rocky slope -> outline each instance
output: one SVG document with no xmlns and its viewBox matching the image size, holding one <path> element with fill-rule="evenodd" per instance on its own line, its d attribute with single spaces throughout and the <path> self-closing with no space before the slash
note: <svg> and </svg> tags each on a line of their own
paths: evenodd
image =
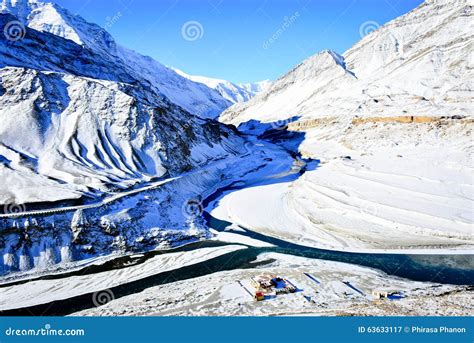
<svg viewBox="0 0 474 343">
<path fill-rule="evenodd" d="M 0 274 L 48 268 L 58 264 L 66 268 L 69 263 L 103 255 L 171 246 L 210 235 L 200 217 L 202 195 L 227 182 L 257 163 L 245 158 L 248 151 L 244 140 L 236 131 L 206 117 L 213 116 L 228 104 L 216 91 L 186 79 L 150 59 L 117 46 L 106 31 L 55 5 L 23 0 L 17 1 L 3 0 L 0 17 L 0 197 Z M 124 191 L 147 185 L 156 186 L 116 200 Z M 65 206 L 75 206 L 73 210 L 51 211 Z M 165 178 L 169 183 L 161 185 L 156 182 Z"/>
<path fill-rule="evenodd" d="M 223 147 L 226 140 L 231 145 L 241 141 L 228 129 L 215 123 L 193 116 L 156 91 L 154 86 L 132 74 L 119 62 L 103 59 L 103 55 L 61 37 L 27 28 L 24 39 L 15 43 L 4 39 L 0 40 L 0 71 L 3 94 L 0 99 L 3 125 L 0 129 L 0 143 L 6 176 L 3 180 L 7 189 L 17 187 L 8 176 L 19 178 L 31 174 L 33 179 L 32 184 L 49 184 L 54 188 L 74 188 L 74 186 L 57 184 L 74 184 L 74 179 L 87 180 L 86 185 L 79 181 L 80 186 L 101 189 L 101 185 L 123 186 L 122 182 L 142 180 L 152 177 L 175 174 L 191 169 L 211 158 L 224 157 L 229 152 Z M 23 203 L 38 200 L 62 200 L 63 192 L 36 192 L 32 190 L 28 195 L 18 196 Z M 8 14 L 2 14 L 0 19 L 1 29 L 16 18 Z M 29 199 L 29 196 L 43 199 Z M 43 182 L 37 182 L 41 176 Z"/>
</svg>

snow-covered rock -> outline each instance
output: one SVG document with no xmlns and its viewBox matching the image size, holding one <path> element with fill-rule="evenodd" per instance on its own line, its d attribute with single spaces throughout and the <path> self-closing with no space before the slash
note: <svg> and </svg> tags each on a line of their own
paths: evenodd
<svg viewBox="0 0 474 343">
<path fill-rule="evenodd" d="M 255 168 L 251 159 L 244 161 L 247 150 L 244 139 L 234 130 L 206 117 L 213 117 L 229 104 L 216 91 L 182 77 L 152 59 L 118 46 L 106 31 L 55 5 L 23 0 L 3 0 L 0 22 L 0 275 L 35 268 L 46 269 L 90 257 L 133 250 L 139 251 L 189 242 L 209 235 L 201 218 L 190 218 L 185 208 L 187 201 L 235 178 L 234 173 L 244 173 L 248 165 Z M 156 182 L 164 178 L 171 183 L 166 186 Z M 133 192 L 135 187 L 146 187 L 143 191 Z M 9 30 L 12 24 L 16 25 L 15 31 Z"/>
<path fill-rule="evenodd" d="M 241 83 L 237 85 L 239 86 L 246 90 L 255 96 L 255 95 L 264 91 L 269 88 L 272 84 L 272 81 L 268 80 L 263 80 L 265 81 L 261 81 L 253 83 Z"/>
<path fill-rule="evenodd" d="M 101 190 L 104 185 L 125 186 L 124 180 L 142 180 L 146 178 L 178 173 L 192 168 L 209 159 L 226 156 L 227 152 L 220 143 L 228 138 L 240 140 L 230 130 L 213 122 L 193 116 L 171 102 L 150 84 L 130 73 L 119 61 L 103 59 L 102 55 L 93 50 L 81 47 L 72 41 L 46 33 L 27 28 L 25 38 L 17 42 L 0 40 L 0 71 L 1 83 L 4 94 L 0 97 L 2 125 L 0 129 L 0 139 L 1 155 L 6 162 L 5 173 L 11 175 L 13 170 L 33 175 L 35 180 L 40 176 L 47 179 L 42 182 L 68 184 L 57 188 L 70 187 L 78 177 L 90 180 L 84 185 Z M 57 195 L 32 191 L 30 200 L 26 195 L 21 200 L 28 202 L 47 197 L 54 201 L 63 196 L 63 190 Z M 4 13 L 0 18 L 0 27 L 11 21 L 14 17 Z M 7 189 L 16 185 L 5 182 Z M 202 147 L 203 143 L 209 147 L 206 152 Z M 72 192 L 73 199 L 78 196 Z"/>
</svg>

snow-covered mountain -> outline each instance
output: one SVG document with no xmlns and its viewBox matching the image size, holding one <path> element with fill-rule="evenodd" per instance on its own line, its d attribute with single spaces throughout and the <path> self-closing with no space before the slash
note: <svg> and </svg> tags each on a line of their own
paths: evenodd
<svg viewBox="0 0 474 343">
<path fill-rule="evenodd" d="M 249 100 L 259 93 L 270 87 L 271 81 L 267 80 L 255 83 L 241 84 L 235 84 L 225 80 L 199 76 L 192 76 L 178 69 L 172 69 L 178 74 L 192 81 L 203 84 L 217 91 L 224 98 L 232 103 L 232 104 L 245 102 Z"/>
<path fill-rule="evenodd" d="M 222 147 L 222 139 L 233 135 L 231 131 L 212 122 L 195 117 L 176 105 L 160 92 L 158 87 L 124 64 L 122 60 L 104 54 L 99 50 L 84 47 L 71 40 L 25 27 L 25 37 L 20 41 L 12 42 L 5 38 L 0 40 L 0 71 L 3 94 L 0 99 L 2 120 L 0 131 L 0 147 L 3 160 L 7 161 L 6 175 L 31 174 L 34 179 L 41 177 L 43 182 L 31 182 L 36 185 L 46 183 L 57 189 L 72 187 L 76 189 L 73 179 L 85 177 L 100 190 L 102 184 L 120 184 L 125 180 L 138 180 L 149 177 L 177 173 L 219 156 L 225 156 L 226 152 Z M 55 201 L 64 197 L 64 192 L 33 192 L 19 196 L 22 203 L 33 201 L 28 196 Z M 11 14 L 0 14 L 1 30 L 16 19 Z M 9 177 L 3 176 L 7 188 L 18 188 L 16 182 L 8 182 Z M 200 145 L 209 145 L 209 150 L 200 149 Z"/>
<path fill-rule="evenodd" d="M 272 85 L 272 81 L 268 80 L 252 83 L 241 83 L 237 85 L 239 86 L 255 96 L 257 94 L 262 92 L 266 90 Z"/>
<path fill-rule="evenodd" d="M 194 82 L 155 61 L 117 45 L 108 32 L 55 5 L 31 0 L 2 0 L 0 22 L 0 275 L 21 271 L 71 267 L 70 262 L 106 255 L 174 246 L 211 235 L 202 217 L 202 200 L 237 180 L 248 188 L 234 189 L 213 204 L 213 216 L 286 240 L 325 248 L 355 250 L 423 248 L 472 248 L 473 155 L 472 144 L 473 31 L 472 8 L 467 1 L 438 0 L 426 2 L 417 9 L 371 33 L 342 56 L 327 50 L 308 59 L 250 100 L 235 105 L 220 116 L 222 121 L 240 126 L 239 130 L 264 135 L 243 138 L 236 129 L 211 120 L 232 102 L 201 82 Z M 285 142 L 292 155 L 263 138 L 277 143 Z M 250 86 L 238 86 L 250 92 L 258 89 Z M 306 163 L 298 154 L 315 160 Z"/>
<path fill-rule="evenodd" d="M 150 83 L 154 88 L 174 103 L 180 106 L 189 112 L 207 118 L 214 118 L 231 104 L 217 92 L 201 83 L 197 83 L 182 77 L 170 69 L 149 57 L 138 54 L 117 44 L 106 30 L 95 24 L 89 23 L 79 16 L 71 13 L 67 10 L 53 3 L 45 3 L 35 0 L 2 0 L 1 7 L 1 12 L 14 15 L 27 26 L 38 31 L 50 33 L 72 41 L 81 46 L 99 53 L 104 60 L 108 60 L 120 65 L 139 80 Z"/>
<path fill-rule="evenodd" d="M 184 78 L 153 60 L 118 46 L 107 32 L 95 24 L 91 24 L 54 4 L 28 0 L 3 0 L 1 7 L 0 67 L 1 83 L 0 112 L 2 119 L 0 130 L 0 154 L 7 167 L 2 170 L 4 185 L 8 191 L 0 194 L 0 202 L 4 202 L 13 194 L 20 203 L 60 200 L 81 197 L 88 187 L 99 190 L 108 184 L 124 186 L 131 182 L 189 169 L 209 159 L 227 154 L 220 145 L 223 135 L 233 135 L 227 128 L 192 116 L 197 113 L 200 117 L 214 116 L 229 104 L 216 92 L 203 85 Z M 31 191 L 20 194 L 19 179 L 49 189 L 42 192 Z M 192 148 L 202 144 L 210 145 L 209 151 Z M 87 185 L 78 185 L 72 181 L 79 179 L 89 180 Z M 22 39 L 16 40 L 8 36 L 20 33 Z"/>
<path fill-rule="evenodd" d="M 447 247 L 472 249 L 474 242 L 472 234 L 474 189 L 472 132 L 474 128 L 473 82 L 474 78 L 474 25 L 472 0 L 430 0 L 408 13 L 390 22 L 369 34 L 342 55 L 329 51 L 324 51 L 308 59 L 280 78 L 267 90 L 245 103 L 234 105 L 221 115 L 220 120 L 238 126 L 241 131 L 252 132 L 265 137 L 297 137 L 291 142 L 303 156 L 320 160 L 322 164 L 294 182 L 235 192 L 224 198 L 213 214 L 221 219 L 303 244 L 350 250 L 366 249 L 431 248 Z"/>
<path fill-rule="evenodd" d="M 55 5 L 23 0 L 3 0 L 0 15 L 0 253 L 0 274 L 46 267 L 119 251 L 146 250 L 160 245 L 169 246 L 208 235 L 201 219 L 192 215 L 200 205 L 199 196 L 234 178 L 231 173 L 238 173 L 247 152 L 244 139 L 234 130 L 207 117 L 214 116 L 229 104 L 216 91 L 182 77 L 153 60 L 118 46 L 106 31 Z M 134 187 L 142 187 L 145 191 L 133 192 Z"/>
<path fill-rule="evenodd" d="M 331 51 L 324 51 L 310 58 L 279 79 L 268 89 L 246 103 L 233 106 L 220 116 L 222 121 L 237 124 L 256 118 L 266 122 L 286 120 L 297 115 L 301 120 L 322 117 L 387 116 L 416 115 L 420 116 L 473 115 L 470 106 L 473 84 L 473 34 L 472 7 L 467 0 L 434 0 L 426 2 L 411 12 L 383 26 L 376 31 L 369 34 L 341 56 Z"/>
</svg>

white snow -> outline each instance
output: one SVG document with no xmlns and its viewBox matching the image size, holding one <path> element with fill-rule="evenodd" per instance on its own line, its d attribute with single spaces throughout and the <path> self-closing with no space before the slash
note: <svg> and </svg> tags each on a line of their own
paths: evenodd
<svg viewBox="0 0 474 343">
<path fill-rule="evenodd" d="M 309 131 L 306 139 L 300 149 L 312 157 L 324 156 L 321 165 L 294 181 L 265 184 L 234 191 L 224 196 L 212 212 L 213 216 L 253 230 L 303 244 L 340 250 L 360 251 L 373 250 L 381 251 L 388 249 L 401 251 L 407 249 L 425 252 L 429 249 L 439 252 L 443 247 L 461 251 L 470 251 L 474 245 L 473 224 L 473 167 L 467 152 L 458 150 L 459 145 L 463 144 L 462 127 L 455 125 L 450 129 L 458 133 L 458 139 L 430 139 L 422 125 L 412 130 L 424 135 L 425 142 L 411 143 L 407 138 L 398 146 L 392 146 L 398 135 L 408 134 L 407 129 L 398 127 L 387 128 L 391 138 L 372 140 L 378 142 L 378 146 L 368 147 L 360 137 L 360 131 L 354 132 L 354 138 L 348 134 L 354 145 L 352 149 L 343 148 L 337 140 L 325 141 L 328 132 Z M 378 135 L 378 132 L 368 128 L 367 135 Z M 452 137 L 450 133 L 440 131 L 440 136 L 447 134 Z M 361 141 L 363 148 L 355 147 Z M 350 155 L 351 159 L 338 157 Z"/>
<path fill-rule="evenodd" d="M 342 55 L 329 51 L 324 51 L 308 59 L 280 78 L 267 90 L 245 103 L 233 105 L 220 116 L 221 121 L 239 126 L 243 132 L 252 132 L 251 125 L 263 128 L 266 123 L 299 133 L 302 141 L 296 142 L 298 151 L 305 157 L 321 160 L 320 165 L 297 180 L 249 188 L 230 193 L 222 199 L 213 214 L 218 217 L 260 232 L 309 245 L 350 251 L 421 249 L 470 251 L 474 244 L 474 154 L 472 136 L 474 108 L 472 98 L 474 23 L 468 0 L 428 2 L 368 35 Z"/>
<path fill-rule="evenodd" d="M 328 50 L 315 55 L 272 84 L 234 85 L 221 80 L 181 75 L 151 59 L 119 46 L 106 31 L 55 5 L 36 2 L 3 0 L 1 10 L 13 13 L 35 30 L 25 37 L 27 53 L 16 54 L 19 45 L 0 44 L 0 48 L 13 54 L 2 53 L 0 75 L 0 106 L 0 174 L 0 204 L 13 204 L 76 199 L 82 196 L 115 193 L 155 177 L 191 168 L 199 171 L 161 187 L 104 206 L 104 212 L 90 217 L 96 222 L 81 233 L 82 213 L 41 217 L 41 223 L 25 218 L 3 221 L 6 233 L 2 238 L 2 269 L 8 271 L 47 270 L 59 262 L 68 264 L 72 258 L 72 241 L 94 229 L 112 231 L 111 235 L 99 233 L 79 247 L 98 255 L 112 247 L 120 251 L 150 239 L 149 247 L 176 239 L 209 238 L 209 233 L 202 222 L 185 221 L 182 207 L 192 196 L 207 197 L 216 189 L 239 179 L 246 188 L 229 192 L 211 207 L 213 216 L 233 222 L 232 230 L 216 234 L 216 240 L 263 247 L 266 243 L 238 235 L 239 226 L 305 245 L 351 251 L 470 252 L 474 245 L 473 225 L 474 175 L 472 136 L 473 22 L 468 1 L 432 1 L 370 34 L 343 55 Z M 263 133 L 273 121 L 287 130 L 301 133 L 302 142 L 291 142 L 303 156 L 320 160 L 321 164 L 297 178 L 299 160 L 292 165 L 288 154 L 253 137 L 249 143 L 225 127 L 197 117 L 214 118 L 232 102 L 244 101 L 219 116 L 222 122 L 238 125 L 253 119 L 269 125 L 256 124 L 254 132 Z M 85 47 L 87 66 L 63 65 L 72 56 L 59 54 L 79 48 L 76 43 Z M 34 35 L 43 35 L 55 43 L 35 48 Z M 42 230 L 31 230 L 35 240 L 23 237 L 23 229 L 33 226 Z M 63 297 L 70 296 L 70 289 L 56 292 Z M 231 285 L 221 292 L 227 296 L 235 287 Z M 42 289 L 56 295 L 55 287 Z M 65 58 L 55 64 L 57 55 Z M 251 99 L 249 94 L 263 91 Z M 250 124 L 240 126 L 244 132 Z"/>
<path fill-rule="evenodd" d="M 238 103 L 246 102 L 259 93 L 264 91 L 271 86 L 271 81 L 267 80 L 259 82 L 246 84 L 236 84 L 222 79 L 218 79 L 201 76 L 193 76 L 173 67 L 174 71 L 181 76 L 198 83 L 204 84 L 210 88 L 214 89 L 219 92 L 222 96 L 233 104 Z"/>
<path fill-rule="evenodd" d="M 366 36 L 341 56 L 334 52 L 326 50 L 309 58 L 272 84 L 270 88 L 243 104 L 237 104 L 225 111 L 220 117 L 221 121 L 238 125 L 252 119 L 256 119 L 266 123 L 298 117 L 302 120 L 309 119 L 335 117 L 340 118 L 394 116 L 447 116 L 462 115 L 472 117 L 472 85 L 474 60 L 472 56 L 474 23 L 468 0 L 425 3 L 407 14 L 398 18 Z"/>
<path fill-rule="evenodd" d="M 189 112 L 205 118 L 215 118 L 225 109 L 231 105 L 229 101 L 222 97 L 216 90 L 212 89 L 201 83 L 197 83 L 179 75 L 174 71 L 151 58 L 125 48 L 116 43 L 113 38 L 106 30 L 95 24 L 89 23 L 82 18 L 53 3 L 45 3 L 37 1 L 18 0 L 20 1 L 3 0 L 0 8 L 0 12 L 8 12 L 18 17 L 29 27 L 38 31 L 47 32 L 72 41 L 78 44 L 89 48 L 102 55 L 104 60 L 111 62 L 120 63 L 126 68 L 131 75 L 135 75 L 149 82 L 174 103 L 180 106 Z"/>
<path fill-rule="evenodd" d="M 218 248 L 204 248 L 188 252 L 169 253 L 153 257 L 141 264 L 120 269 L 113 270 L 87 275 L 80 275 L 62 278 L 59 280 L 39 280 L 13 286 L 3 287 L 0 296 L 0 310 L 19 308 L 33 306 L 80 295 L 99 291 L 117 286 L 126 283 L 145 278 L 149 276 L 191 265 L 245 248 L 243 246 L 232 246 L 232 245 Z"/>
<path fill-rule="evenodd" d="M 377 313 L 383 315 L 468 315 L 473 308 L 469 299 L 470 293 L 465 288 L 447 285 L 443 286 L 431 283 L 413 282 L 390 276 L 371 269 L 342 263 L 309 259 L 273 253 L 259 255 L 258 261 L 275 260 L 271 263 L 257 268 L 221 272 L 197 278 L 149 288 L 140 293 L 127 296 L 112 301 L 101 307 L 84 310 L 73 315 L 100 316 L 143 316 L 147 315 L 174 316 L 244 316 L 305 315 L 340 315 L 349 314 L 356 315 Z M 278 275 L 287 278 L 299 288 L 299 293 L 281 295 L 257 303 L 253 298 L 254 289 L 250 284 L 250 280 L 263 274 Z M 373 290 L 396 290 L 404 293 L 406 297 L 397 301 L 373 301 L 371 294 Z M 360 295 L 342 282 L 347 280 L 366 295 Z M 319 285 L 302 273 L 309 273 L 319 280 Z"/>
</svg>

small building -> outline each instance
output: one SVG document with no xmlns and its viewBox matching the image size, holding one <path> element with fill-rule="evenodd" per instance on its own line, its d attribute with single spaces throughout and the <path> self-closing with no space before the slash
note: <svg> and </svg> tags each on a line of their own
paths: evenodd
<svg viewBox="0 0 474 343">
<path fill-rule="evenodd" d="M 263 292 L 259 291 L 260 292 L 256 292 L 254 297 L 256 301 L 261 301 L 265 300 L 265 296 Z"/>
<path fill-rule="evenodd" d="M 399 299 L 404 297 L 404 296 L 401 292 L 394 290 L 384 291 L 386 290 L 374 290 L 372 293 L 373 298 L 377 300 L 388 299 Z"/>
<path fill-rule="evenodd" d="M 372 296 L 373 298 L 378 300 L 387 298 L 388 297 L 388 293 L 387 291 L 383 291 L 376 290 L 372 291 Z"/>
<path fill-rule="evenodd" d="M 261 288 L 262 289 L 269 289 L 273 287 L 274 285 L 272 279 L 272 277 L 268 276 L 260 276 L 260 277 L 256 279 L 252 279 L 252 283 L 255 288 L 257 289 Z"/>
<path fill-rule="evenodd" d="M 255 288 L 254 298 L 258 301 L 265 300 L 266 295 L 268 300 L 268 298 L 272 298 L 279 295 L 285 294 L 294 293 L 298 291 L 297 287 L 293 285 L 290 281 L 282 277 L 267 274 L 255 278 L 251 278 L 251 285 Z"/>
</svg>

